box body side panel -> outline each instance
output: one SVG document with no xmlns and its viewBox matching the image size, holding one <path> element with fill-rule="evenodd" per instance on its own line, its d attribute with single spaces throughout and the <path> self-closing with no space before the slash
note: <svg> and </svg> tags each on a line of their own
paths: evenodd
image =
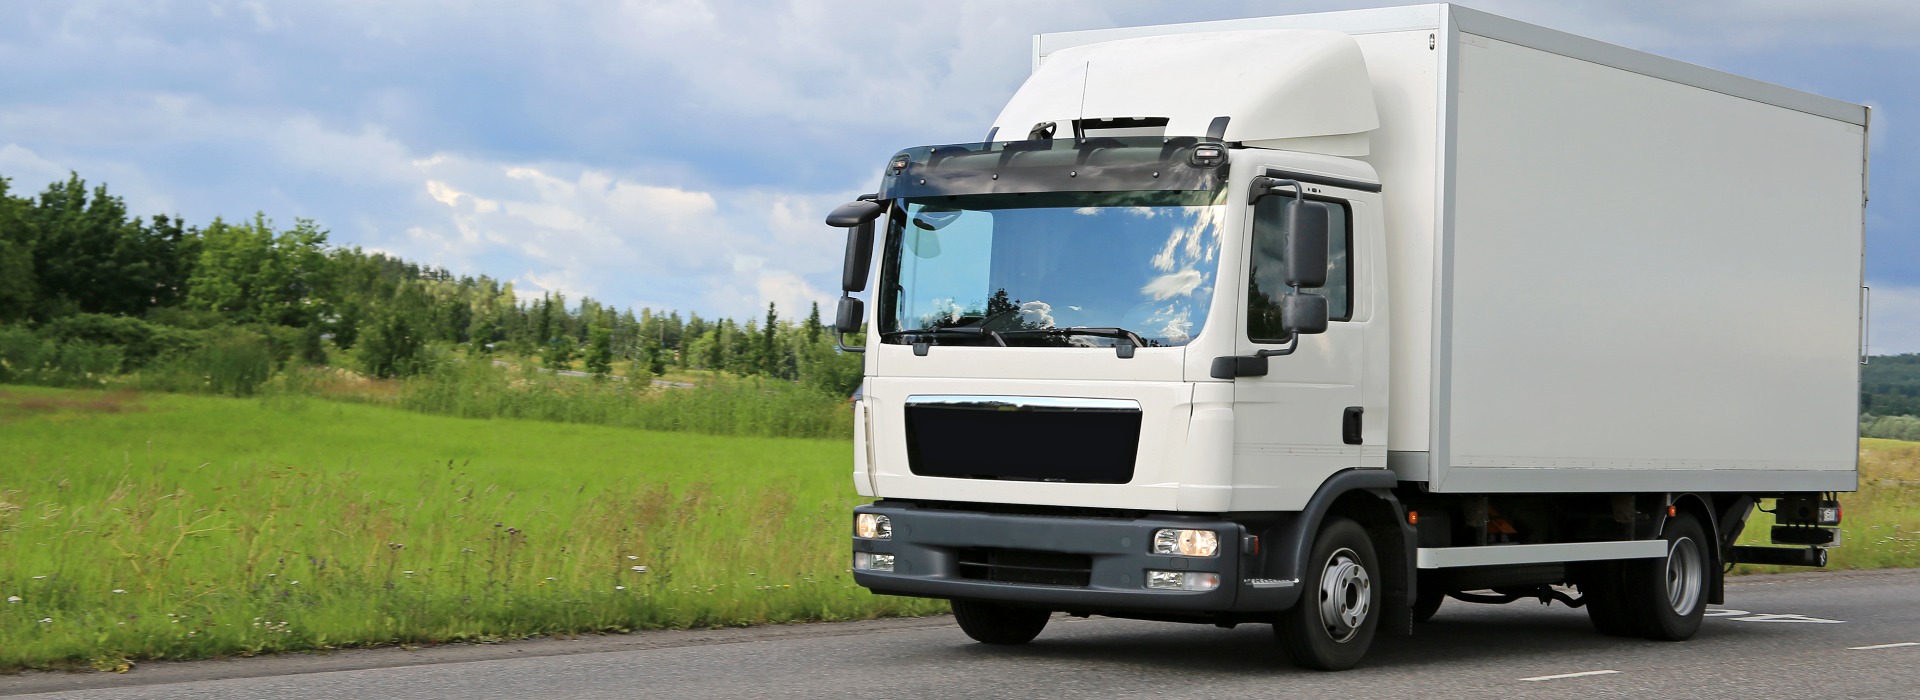
<svg viewBox="0 0 1920 700">
<path fill-rule="evenodd" d="M 1446 428 L 1434 461 L 1435 487 L 1444 491 L 1619 491 L 1630 474 L 1632 490 L 1852 489 L 1856 463 L 1857 370 L 1864 130 L 1858 125 L 1475 35 L 1461 34 L 1457 80 L 1452 225 L 1444 275 L 1440 365 L 1447 391 L 1435 398 Z"/>
</svg>

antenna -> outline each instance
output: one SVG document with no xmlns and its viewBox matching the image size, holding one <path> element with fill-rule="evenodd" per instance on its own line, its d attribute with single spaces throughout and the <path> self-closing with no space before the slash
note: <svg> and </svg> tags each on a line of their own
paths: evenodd
<svg viewBox="0 0 1920 700">
<path fill-rule="evenodd" d="M 1090 60 L 1083 65 L 1083 83 L 1078 115 L 1073 123 L 1073 132 L 1076 143 L 1084 141 L 1084 132 L 1083 127 L 1086 95 L 1090 74 Z"/>
</svg>

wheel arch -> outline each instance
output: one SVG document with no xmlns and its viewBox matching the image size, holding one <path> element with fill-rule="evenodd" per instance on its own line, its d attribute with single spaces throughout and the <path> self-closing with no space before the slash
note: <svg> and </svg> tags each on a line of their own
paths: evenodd
<svg viewBox="0 0 1920 700">
<path fill-rule="evenodd" d="M 1384 585 L 1381 630 L 1403 637 L 1412 633 L 1413 617 L 1412 610 L 1416 595 L 1417 535 L 1406 519 L 1404 507 L 1389 490 L 1369 488 L 1348 491 L 1336 499 L 1327 513 L 1327 517 L 1343 517 L 1354 521 L 1360 525 L 1374 545 L 1381 568 L 1380 575 Z"/>
<path fill-rule="evenodd" d="M 1329 518 L 1342 517 L 1356 521 L 1373 542 L 1381 569 L 1383 614 L 1380 625 L 1392 635 L 1411 634 L 1416 537 L 1411 526 L 1405 523 L 1404 507 L 1391 491 L 1399 483 L 1395 473 L 1382 469 L 1348 469 L 1334 474 L 1322 484 L 1299 514 L 1275 533 L 1277 540 L 1269 551 L 1266 570 L 1296 582 L 1304 579 L 1315 538 Z M 1281 608 L 1297 603 L 1299 588 L 1290 589 L 1294 595 Z"/>
<path fill-rule="evenodd" d="M 1724 574 L 1725 548 L 1729 543 L 1725 542 L 1719 527 L 1719 514 L 1713 505 L 1713 498 L 1710 494 L 1688 493 L 1676 494 L 1671 501 L 1676 511 L 1688 513 L 1697 518 L 1712 541 L 1713 546 L 1704 548 L 1711 558 L 1706 569 L 1706 602 L 1713 604 L 1724 603 Z M 1665 521 L 1662 525 L 1663 535 L 1665 530 Z"/>
</svg>

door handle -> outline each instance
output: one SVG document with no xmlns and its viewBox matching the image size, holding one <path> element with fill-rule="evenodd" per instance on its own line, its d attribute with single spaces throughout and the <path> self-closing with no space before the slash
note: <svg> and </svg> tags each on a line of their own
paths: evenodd
<svg viewBox="0 0 1920 700">
<path fill-rule="evenodd" d="M 1362 445 L 1363 407 L 1347 407 L 1343 413 L 1342 430 L 1344 443 L 1350 445 Z"/>
</svg>

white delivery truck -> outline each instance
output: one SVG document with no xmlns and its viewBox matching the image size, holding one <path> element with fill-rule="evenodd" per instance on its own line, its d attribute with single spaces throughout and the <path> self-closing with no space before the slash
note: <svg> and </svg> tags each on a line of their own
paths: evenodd
<svg viewBox="0 0 1920 700">
<path fill-rule="evenodd" d="M 1737 562 L 1819 566 L 1839 540 L 1837 492 L 1854 491 L 1868 109 L 1455 6 L 1426 6 L 1038 35 L 1032 73 L 980 142 L 905 149 L 885 163 L 880 191 L 835 210 L 827 223 L 849 229 L 839 331 L 866 330 L 864 395 L 856 404 L 855 488 L 878 501 L 855 509 L 853 578 L 874 593 L 951 599 L 960 628 L 981 643 L 1024 644 L 1057 612 L 1217 624 L 1271 623 L 1292 662 L 1321 670 L 1354 666 L 1378 633 L 1406 634 L 1448 597 L 1481 603 L 1533 599 L 1584 606 L 1603 633 L 1685 640 L 1722 595 L 1722 571 Z M 1772 546 L 1735 545 L 1756 505 L 1773 504 Z"/>
</svg>

